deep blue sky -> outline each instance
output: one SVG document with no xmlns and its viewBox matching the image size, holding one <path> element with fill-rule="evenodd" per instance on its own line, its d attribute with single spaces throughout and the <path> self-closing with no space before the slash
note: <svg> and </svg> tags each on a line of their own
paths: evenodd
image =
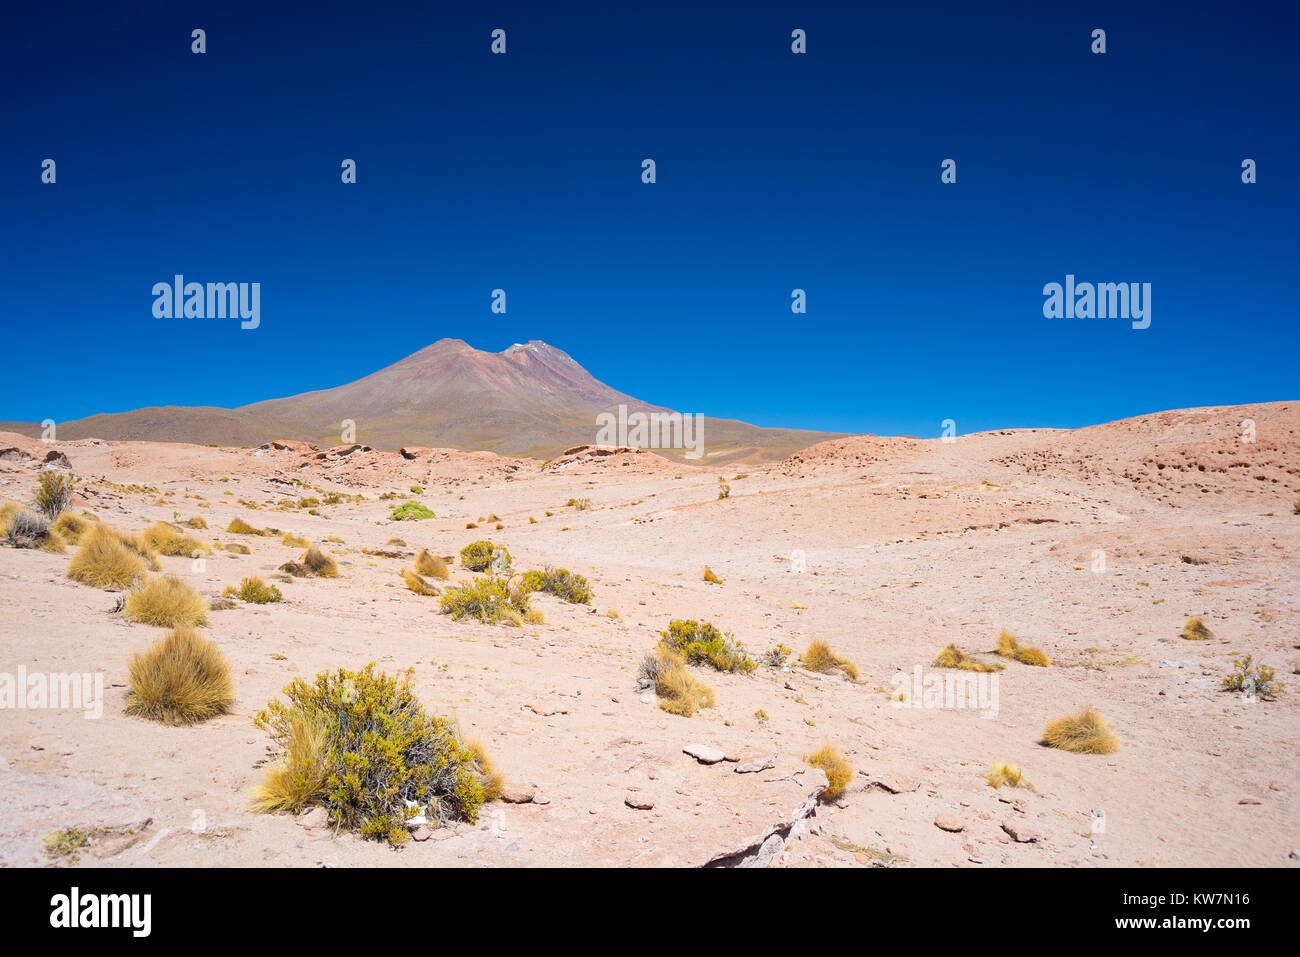
<svg viewBox="0 0 1300 957">
<path fill-rule="evenodd" d="M 660 405 L 763 424 L 932 436 L 947 417 L 963 432 L 1006 426 L 1079 426 L 1159 409 L 1299 398 L 1296 272 L 1300 245 L 1300 87 L 1295 16 L 1284 4 L 1170 9 L 1166 4 L 896 4 L 672 4 L 194 3 L 9 5 L 0 37 L 0 300 L 8 359 L 0 384 L 0 419 L 61 420 L 155 404 L 232 405 L 349 382 L 448 335 L 492 351 L 533 338 L 562 347 L 609 385 Z M 195 281 L 261 281 L 262 327 L 242 332 L 234 321 L 155 320 L 150 287 L 179 271 Z M 1069 272 L 1082 280 L 1152 282 L 1153 326 L 1136 332 L 1123 321 L 1043 319 L 1041 287 Z M 792 288 L 808 290 L 808 316 L 789 312 Z M 492 28 L 507 29 L 508 54 L 489 54 Z M 508 315 L 488 311 L 492 288 L 507 289 Z M 958 184 L 940 184 L 940 160 L 958 160 Z M 358 184 L 339 182 L 342 158 L 358 160 Z M 809 53 L 790 53 L 792 28 L 808 30 Z M 1107 54 L 1089 53 L 1092 28 L 1107 29 Z M 208 53 L 190 54 L 192 28 L 207 29 Z M 44 157 L 57 159 L 58 184 L 39 182 Z M 640 183 L 642 158 L 658 161 L 658 183 Z M 1257 160 L 1259 183 L 1241 184 L 1240 162 Z"/>
</svg>

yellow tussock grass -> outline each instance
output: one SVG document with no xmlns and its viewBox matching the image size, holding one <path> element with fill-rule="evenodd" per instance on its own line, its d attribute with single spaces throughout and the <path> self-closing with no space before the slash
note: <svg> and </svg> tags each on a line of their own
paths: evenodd
<svg viewBox="0 0 1300 957">
<path fill-rule="evenodd" d="M 807 764 L 825 771 L 828 781 L 828 786 L 821 796 L 823 800 L 834 800 L 843 794 L 853 774 L 853 768 L 838 749 L 828 744 L 804 758 Z"/>
<path fill-rule="evenodd" d="M 126 596 L 124 610 L 128 620 L 157 627 L 198 626 L 206 623 L 208 605 L 202 595 L 176 576 L 160 576 L 147 579 L 141 586 L 130 590 Z"/>
<path fill-rule="evenodd" d="M 70 562 L 66 573 L 69 578 L 91 587 L 121 589 L 130 587 L 135 579 L 142 579 L 148 570 L 148 564 L 139 551 L 130 547 L 119 533 L 102 524 L 95 524 L 83 533 L 77 550 Z"/>
<path fill-rule="evenodd" d="M 419 574 L 446 580 L 451 576 L 447 563 L 441 557 L 433 555 L 426 549 L 422 549 L 415 558 L 415 569 Z"/>
<path fill-rule="evenodd" d="M 1200 617 L 1192 617 L 1187 620 L 1181 633 L 1183 638 L 1189 640 L 1206 640 L 1212 634 Z"/>
<path fill-rule="evenodd" d="M 254 786 L 252 793 L 252 805 L 255 810 L 268 813 L 284 811 L 298 813 L 321 799 L 325 795 L 328 770 L 324 758 L 326 733 L 318 724 L 300 715 L 295 715 L 291 720 L 284 751 L 264 767 L 261 781 Z"/>
<path fill-rule="evenodd" d="M 1021 767 L 1006 761 L 1001 761 L 990 764 L 990 770 L 983 775 L 987 783 L 996 790 L 1005 785 L 1013 788 L 1020 787 L 1033 787 L 1023 778 L 1023 771 Z"/>
<path fill-rule="evenodd" d="M 503 791 L 505 784 L 504 777 L 495 770 L 494 766 L 487 753 L 485 746 L 479 740 L 468 740 L 465 745 L 473 754 L 483 790 L 484 802 L 490 802 L 499 799 Z"/>
<path fill-rule="evenodd" d="M 426 596 L 435 596 L 439 594 L 439 589 L 431 586 L 420 576 L 410 569 L 403 569 L 401 574 L 407 588 L 411 591 L 419 595 Z"/>
<path fill-rule="evenodd" d="M 133 655 L 128 664 L 129 687 L 125 708 L 126 713 L 172 725 L 189 725 L 228 712 L 234 699 L 233 687 L 227 662 L 216 644 L 185 626 L 169 632 L 146 649 Z"/>
<path fill-rule="evenodd" d="M 1051 663 L 1050 658 L 1039 649 L 1020 645 L 1017 639 L 1004 629 L 1000 634 L 998 639 L 996 653 L 1000 656 L 1012 659 L 1024 664 L 1040 667 L 1048 667 Z"/>
<path fill-rule="evenodd" d="M 212 550 L 207 545 L 192 537 L 185 535 L 172 525 L 160 521 L 152 525 L 141 534 L 141 540 L 146 547 L 160 554 L 170 556 L 194 556 L 196 552 L 200 554 L 209 554 Z"/>
<path fill-rule="evenodd" d="M 838 671 L 855 681 L 859 678 L 859 671 L 856 665 L 851 661 L 835 654 L 825 642 L 815 639 L 807 648 L 800 660 L 802 665 L 808 670 L 820 673 L 830 673 Z"/>
<path fill-rule="evenodd" d="M 1088 709 L 1081 713 L 1057 719 L 1048 724 L 1043 735 L 1043 743 L 1048 746 L 1076 753 L 1093 754 L 1110 754 L 1118 749 L 1119 741 L 1107 721 L 1097 712 L 1092 709 Z"/>
<path fill-rule="evenodd" d="M 940 652 L 932 663 L 932 667 L 962 670 L 982 673 L 993 672 L 997 670 L 993 665 L 987 664 L 976 659 L 950 644 Z"/>
<path fill-rule="evenodd" d="M 706 565 L 703 574 L 703 581 L 716 584 L 722 584 L 723 580 L 717 577 L 710 567 Z"/>
</svg>

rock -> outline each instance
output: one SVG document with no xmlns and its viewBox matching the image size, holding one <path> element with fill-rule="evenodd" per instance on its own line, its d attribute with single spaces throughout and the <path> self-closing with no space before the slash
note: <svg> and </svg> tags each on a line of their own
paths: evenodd
<svg viewBox="0 0 1300 957">
<path fill-rule="evenodd" d="M 541 794 L 536 794 L 533 799 L 533 803 L 537 805 L 549 805 L 550 801 L 549 797 L 547 797 Z"/>
<path fill-rule="evenodd" d="M 295 820 L 298 825 L 308 828 L 325 827 L 328 823 L 329 815 L 327 809 L 320 807 L 315 807 L 299 815 Z"/>
<path fill-rule="evenodd" d="M 634 792 L 627 792 L 624 797 L 624 803 L 627 807 L 640 810 L 649 810 L 654 808 L 654 801 L 650 798 L 644 795 Z"/>
<path fill-rule="evenodd" d="M 1018 843 L 1031 843 L 1043 840 L 1043 836 L 1035 829 L 1023 822 L 1017 821 L 1005 821 L 1001 826 L 1003 831 L 1013 840 Z"/>
<path fill-rule="evenodd" d="M 801 785 L 806 789 L 812 798 L 820 797 L 829 785 L 829 781 L 825 771 L 819 768 L 810 768 L 805 771 L 800 780 Z"/>
<path fill-rule="evenodd" d="M 12 447 L 0 449 L 0 461 L 4 461 L 15 462 L 30 458 L 27 453 L 19 449 Z"/>
<path fill-rule="evenodd" d="M 532 711 L 539 716 L 552 716 L 558 714 L 568 714 L 567 710 L 561 707 L 540 702 L 527 704 L 525 707 Z"/>
<path fill-rule="evenodd" d="M 726 756 L 724 751 L 718 748 L 702 744 L 693 744 L 685 745 L 683 752 L 695 758 L 701 763 L 710 765 L 718 763 L 724 760 Z"/>
<path fill-rule="evenodd" d="M 505 787 L 501 793 L 501 800 L 507 803 L 516 804 L 524 804 L 534 802 L 536 794 L 534 790 L 530 788 Z"/>
<path fill-rule="evenodd" d="M 413 840 L 417 842 L 423 842 L 427 841 L 431 838 L 433 833 L 427 826 L 421 825 L 411 831 L 410 835 Z"/>
<path fill-rule="evenodd" d="M 878 787 L 892 794 L 896 794 L 914 791 L 920 787 L 919 782 L 905 776 L 886 772 L 881 774 L 871 775 L 865 775 L 864 789 L 869 789 L 873 787 Z"/>
<path fill-rule="evenodd" d="M 1238 801 L 1238 805 L 1260 805 L 1261 801 L 1252 797 L 1244 797 Z"/>
<path fill-rule="evenodd" d="M 748 763 L 738 765 L 732 770 L 736 773 L 752 773 L 774 768 L 777 756 L 774 752 L 772 755 L 760 760 Z"/>
<path fill-rule="evenodd" d="M 965 828 L 964 823 L 952 815 L 944 814 L 940 814 L 933 821 L 934 825 L 941 830 L 952 833 L 961 833 Z"/>
<path fill-rule="evenodd" d="M 71 469 L 71 465 L 70 461 L 65 454 L 56 450 L 51 450 L 45 455 L 43 466 L 45 468 L 50 468 Z"/>
</svg>

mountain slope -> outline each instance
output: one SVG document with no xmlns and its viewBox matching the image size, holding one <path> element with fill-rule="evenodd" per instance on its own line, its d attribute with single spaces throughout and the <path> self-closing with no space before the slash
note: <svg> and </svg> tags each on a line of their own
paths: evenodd
<svg viewBox="0 0 1300 957">
<path fill-rule="evenodd" d="M 343 422 L 355 423 L 355 441 L 386 450 L 411 445 L 490 451 L 547 458 L 570 446 L 596 443 L 599 414 L 626 405 L 628 412 L 670 413 L 600 383 L 565 352 L 536 340 L 495 353 L 478 350 L 459 339 L 443 339 L 377 372 L 338 387 L 258 402 L 234 409 L 211 407 L 152 407 L 124 413 L 100 414 L 58 425 L 59 438 L 186 442 L 228 446 L 257 444 L 274 439 L 299 439 L 330 445 L 344 442 Z M 705 455 L 701 463 L 779 460 L 802 447 L 833 437 L 830 433 L 756 427 L 736 420 L 704 419 Z M 1 429 L 39 436 L 40 427 L 29 423 L 0 423 Z M 682 449 L 661 449 L 663 456 L 688 462 Z"/>
</svg>

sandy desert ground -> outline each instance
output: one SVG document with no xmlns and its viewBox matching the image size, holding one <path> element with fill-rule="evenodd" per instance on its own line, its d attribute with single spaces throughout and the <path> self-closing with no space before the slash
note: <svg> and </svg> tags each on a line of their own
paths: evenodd
<svg viewBox="0 0 1300 957">
<path fill-rule="evenodd" d="M 69 581 L 66 554 L 0 547 L 0 671 L 103 672 L 103 718 L 62 710 L 0 710 L 0 865 L 44 865 L 43 839 L 62 827 L 137 827 L 96 841 L 81 856 L 82 865 L 405 866 L 700 865 L 777 833 L 765 861 L 786 866 L 1297 866 L 1300 611 L 1300 402 L 1166 412 L 1074 431 L 1010 430 L 939 440 L 857 437 L 827 442 L 765 467 L 690 468 L 646 452 L 582 453 L 551 462 L 440 450 L 317 449 L 293 442 L 252 449 L 87 440 L 52 444 L 0 433 L 0 499 L 31 500 L 40 463 L 55 449 L 84 481 L 75 505 L 124 530 L 198 514 L 209 524 L 201 539 L 249 544 L 250 555 L 214 552 L 198 570 L 183 556 L 159 561 L 210 597 L 251 573 L 269 577 L 302 549 L 222 531 L 234 516 L 321 541 L 343 566 L 340 578 L 283 582 L 284 602 L 212 612 L 206 632 L 230 660 L 238 688 L 233 712 L 197 726 L 173 728 L 122 714 L 128 656 L 162 633 L 111 614 L 116 595 Z M 477 824 L 452 826 L 398 849 L 248 809 L 269 741 L 250 719 L 293 678 L 373 661 L 389 672 L 413 666 L 420 699 L 485 743 L 521 803 L 489 804 Z M 508 546 L 519 569 L 558 564 L 589 577 L 596 595 L 590 608 L 537 595 L 546 624 L 519 628 L 452 622 L 398 577 L 421 546 L 447 556 L 482 536 Z M 710 619 L 756 654 L 821 638 L 860 667 L 861 680 L 761 667 L 753 676 L 705 673 L 718 704 L 689 718 L 667 714 L 635 686 L 636 666 L 672 618 Z M 970 708 L 922 708 L 891 700 L 894 676 L 928 666 L 945 644 L 987 653 L 1003 628 L 1051 656 L 1050 668 L 1006 663 L 995 717 Z M 1048 720 L 1092 706 L 1111 719 L 1122 745 L 1108 756 L 1070 754 L 1038 743 Z M 847 793 L 789 827 L 814 785 L 802 757 L 827 742 L 840 748 L 856 769 Z M 1271 702 L 1220 690 L 1240 654 L 1271 665 L 1290 687 Z M 415 485 L 437 519 L 391 523 L 381 493 Z M 1020 764 L 1034 789 L 989 788 L 982 775 L 998 759 Z M 276 503 L 322 492 L 364 493 L 365 502 L 308 510 Z M 1188 616 L 1203 616 L 1214 637 L 1199 643 L 1179 637 Z M 721 748 L 729 760 L 705 765 L 682 751 L 694 743 Z M 464 527 L 495 512 L 505 529 Z M 743 774 L 738 769 L 772 756 L 771 768 Z M 1245 419 L 1255 421 L 1256 442 L 1241 441 Z M 706 563 L 724 582 L 701 579 Z"/>
</svg>

